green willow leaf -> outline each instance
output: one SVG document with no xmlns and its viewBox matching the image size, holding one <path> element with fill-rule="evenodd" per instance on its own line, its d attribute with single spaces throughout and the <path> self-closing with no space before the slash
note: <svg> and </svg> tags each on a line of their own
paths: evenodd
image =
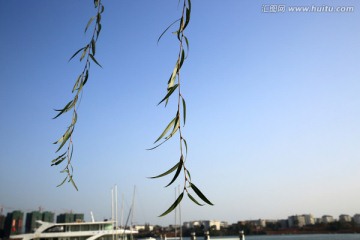
<svg viewBox="0 0 360 240">
<path fill-rule="evenodd" d="M 149 177 L 153 179 L 155 178 L 159 178 L 167 175 L 174 171 L 174 170 L 178 168 L 178 166 L 180 163 L 179 161 L 177 164 L 167 171 L 159 175 L 153 177 Z"/>
<path fill-rule="evenodd" d="M 183 164 L 182 158 L 181 156 L 179 163 L 177 164 L 179 164 L 176 172 L 173 178 L 168 185 L 164 186 L 166 187 L 170 186 L 177 178 L 179 175 L 181 171 Z"/>
<path fill-rule="evenodd" d="M 199 189 L 192 183 L 190 183 L 190 187 L 192 188 L 199 198 L 200 198 L 205 202 L 210 205 L 213 205 L 213 203 L 211 203 Z"/>
<path fill-rule="evenodd" d="M 184 37 L 187 49 L 185 59 L 187 58 L 189 50 L 189 42 L 187 37 L 185 35 Z"/>
<path fill-rule="evenodd" d="M 84 47 L 75 52 L 72 56 L 68 61 L 70 61 L 80 52 L 86 48 Z"/>
<path fill-rule="evenodd" d="M 182 49 L 181 56 L 180 65 L 179 63 L 179 68 L 180 70 L 182 66 L 185 58 L 185 53 L 184 49 Z"/>
<path fill-rule="evenodd" d="M 172 119 L 171 122 L 170 122 L 162 133 L 154 143 L 158 142 L 161 138 L 162 139 L 169 130 L 174 124 L 175 120 L 176 117 Z"/>
<path fill-rule="evenodd" d="M 97 23 L 96 39 L 97 40 L 101 31 L 102 25 L 99 23 Z"/>
<path fill-rule="evenodd" d="M 191 181 L 191 177 L 190 173 L 186 168 L 186 174 L 187 174 L 190 181 Z"/>
<path fill-rule="evenodd" d="M 64 153 L 53 160 L 50 162 L 52 163 L 51 166 L 56 165 L 57 165 L 61 162 L 64 160 L 62 159 L 63 157 L 65 160 L 66 156 L 65 156 L 67 152 L 66 152 Z M 59 163 L 57 163 L 58 161 Z"/>
<path fill-rule="evenodd" d="M 74 128 L 72 127 L 70 128 L 68 128 L 68 129 L 65 133 L 56 143 L 56 144 L 60 143 L 60 145 L 57 150 L 56 152 L 58 152 L 64 145 L 69 139 L 73 132 Z"/>
<path fill-rule="evenodd" d="M 97 8 L 99 4 L 99 0 L 94 0 L 94 4 L 95 8 Z"/>
<path fill-rule="evenodd" d="M 174 86 L 175 78 L 176 80 L 176 75 L 178 71 L 178 60 L 177 62 L 170 77 L 168 81 L 168 90 L 172 87 Z"/>
<path fill-rule="evenodd" d="M 78 99 L 78 98 L 76 95 L 75 98 L 67 103 L 65 107 L 64 108 L 59 110 L 56 109 L 54 110 L 59 112 L 59 114 L 58 114 L 52 119 L 55 119 L 61 115 L 62 114 L 68 111 L 74 107 Z"/>
<path fill-rule="evenodd" d="M 92 53 L 93 56 L 95 56 L 95 42 L 94 37 L 91 41 Z"/>
<path fill-rule="evenodd" d="M 183 29 L 184 31 L 187 26 L 190 20 L 190 16 L 191 10 L 190 8 L 186 8 L 186 18 L 185 23 Z"/>
<path fill-rule="evenodd" d="M 169 89 L 168 90 L 168 91 L 167 95 L 157 104 L 159 105 L 164 101 L 169 98 L 176 89 L 177 89 L 178 85 L 179 84 L 175 84 L 174 86 Z"/>
<path fill-rule="evenodd" d="M 72 177 L 72 175 L 69 180 L 77 191 L 78 191 L 78 189 Z"/>
<path fill-rule="evenodd" d="M 186 104 L 184 99 L 182 96 L 182 100 L 183 112 L 183 123 L 184 121 L 183 126 L 185 126 L 186 120 Z"/>
<path fill-rule="evenodd" d="M 200 206 L 203 206 L 203 204 L 201 204 L 189 193 L 187 193 L 188 197 L 196 204 Z"/>
<path fill-rule="evenodd" d="M 83 74 L 80 74 L 78 78 L 77 77 L 77 81 L 76 81 L 72 90 L 72 94 L 77 88 L 78 90 L 80 83 L 83 76 Z"/>
<path fill-rule="evenodd" d="M 86 33 L 86 32 L 88 28 L 91 24 L 94 19 L 94 17 L 91 17 L 88 22 L 85 29 L 84 33 Z"/>
<path fill-rule="evenodd" d="M 86 45 L 86 47 L 84 49 L 82 54 L 80 58 L 80 61 L 82 61 L 82 60 L 85 56 L 88 48 L 89 46 L 90 45 Z"/>
<path fill-rule="evenodd" d="M 89 54 L 90 58 L 99 66 L 102 68 L 102 66 L 100 65 L 92 54 Z"/>
<path fill-rule="evenodd" d="M 185 152 L 187 157 L 188 148 L 186 140 L 183 138 L 182 139 L 183 143 L 184 141 L 185 149 L 186 151 Z"/>
<path fill-rule="evenodd" d="M 157 41 L 158 44 L 159 42 L 162 37 L 167 31 L 167 30 L 177 22 L 181 19 L 178 19 L 172 23 L 164 30 L 160 36 Z"/>
<path fill-rule="evenodd" d="M 179 196 L 171 206 L 163 213 L 158 217 L 162 217 L 166 215 L 175 209 L 181 201 L 183 197 L 183 193 L 182 192 Z"/>
<path fill-rule="evenodd" d="M 58 185 L 56 186 L 59 187 L 64 184 L 68 177 L 67 175 L 64 180 Z"/>
</svg>

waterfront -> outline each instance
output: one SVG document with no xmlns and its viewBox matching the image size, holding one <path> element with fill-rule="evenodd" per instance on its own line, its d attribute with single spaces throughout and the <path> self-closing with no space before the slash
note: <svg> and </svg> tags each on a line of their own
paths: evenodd
<svg viewBox="0 0 360 240">
<path fill-rule="evenodd" d="M 360 234 L 304 234 L 298 235 L 259 235 L 245 236 L 245 240 L 360 240 Z M 210 237 L 211 240 L 239 240 L 239 237 L 231 236 L 233 237 Z M 197 237 L 197 240 L 203 240 L 203 237 Z M 184 240 L 190 240 L 190 238 L 184 238 Z"/>
</svg>

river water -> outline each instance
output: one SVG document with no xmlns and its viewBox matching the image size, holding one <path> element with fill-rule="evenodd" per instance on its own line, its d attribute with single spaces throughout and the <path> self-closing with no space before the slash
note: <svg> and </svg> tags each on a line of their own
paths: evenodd
<svg viewBox="0 0 360 240">
<path fill-rule="evenodd" d="M 245 240 L 360 240 L 360 234 L 305 234 L 303 235 L 265 235 L 249 236 L 245 236 Z M 239 237 L 210 237 L 210 240 L 239 240 Z M 201 237 L 197 237 L 197 240 L 202 240 L 205 238 Z M 190 240 L 190 238 L 184 238 L 184 240 Z"/>
</svg>

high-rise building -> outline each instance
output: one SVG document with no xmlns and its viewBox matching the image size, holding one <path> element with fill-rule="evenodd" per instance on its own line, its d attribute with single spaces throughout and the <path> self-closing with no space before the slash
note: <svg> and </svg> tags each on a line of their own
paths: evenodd
<svg viewBox="0 0 360 240">
<path fill-rule="evenodd" d="M 5 235 L 5 215 L 0 214 L 0 239 L 3 239 Z"/>
<path fill-rule="evenodd" d="M 27 213 L 26 216 L 25 232 L 28 233 L 35 232 L 35 231 L 38 226 L 37 222 L 35 221 L 42 220 L 42 214 L 38 211 L 32 211 L 34 212 Z"/>
<path fill-rule="evenodd" d="M 74 216 L 74 222 L 83 222 L 84 220 L 84 214 L 80 213 L 75 213 Z"/>
<path fill-rule="evenodd" d="M 4 231 L 5 233 L 5 237 L 8 237 L 13 234 L 19 234 L 22 232 L 23 222 L 23 212 L 19 211 L 14 211 L 12 212 L 7 214 L 5 221 L 5 227 Z"/>
<path fill-rule="evenodd" d="M 57 216 L 57 223 L 67 223 L 76 222 L 80 222 L 84 221 L 84 214 L 78 213 L 72 214 L 74 213 L 64 213 Z"/>
<path fill-rule="evenodd" d="M 54 214 L 55 213 L 46 211 L 42 213 L 42 221 L 46 222 L 50 222 L 53 223 L 54 221 Z"/>
</svg>

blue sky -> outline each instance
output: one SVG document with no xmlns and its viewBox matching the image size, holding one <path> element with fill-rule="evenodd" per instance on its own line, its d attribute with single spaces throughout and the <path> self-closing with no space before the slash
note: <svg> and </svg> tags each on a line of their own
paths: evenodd
<svg viewBox="0 0 360 240">
<path fill-rule="evenodd" d="M 187 33 L 190 44 L 190 52 L 182 70 L 183 94 L 187 102 L 187 123 L 183 131 L 189 146 L 188 165 L 193 181 L 216 206 L 198 207 L 185 198 L 182 205 L 182 220 L 213 219 L 234 222 L 247 219 L 279 219 L 295 214 L 311 213 L 317 216 L 359 213 L 360 184 L 358 178 L 360 171 L 359 151 L 360 137 L 360 80 L 359 60 L 360 50 L 360 6 L 358 1 L 228 1 L 194 1 L 192 14 Z M 167 80 L 176 61 L 178 48 L 176 37 L 169 33 L 157 45 L 157 39 L 164 29 L 180 15 L 177 1 L 104 1 L 103 28 L 97 46 L 97 58 L 104 68 L 92 66 L 89 81 L 85 88 L 78 114 L 79 118 L 74 135 L 74 176 L 79 189 L 77 193 L 70 184 L 55 188 L 63 177 L 59 172 L 61 168 L 50 167 L 50 161 L 56 157 L 54 142 L 61 136 L 70 120 L 70 115 L 53 121 L 54 109 L 61 107 L 70 100 L 72 87 L 83 66 L 77 59 L 68 63 L 70 56 L 88 41 L 89 36 L 83 34 L 86 23 L 95 12 L 91 1 L 1 1 L 0 16 L 0 104 L 2 111 L 0 118 L 0 205 L 7 211 L 18 209 L 31 212 L 39 207 L 58 213 L 69 211 L 82 212 L 88 216 L 91 210 L 98 220 L 111 216 L 111 189 L 116 183 L 128 206 L 131 202 L 133 186 L 136 185 L 136 198 L 135 223 L 172 224 L 174 215 L 157 218 L 174 200 L 175 185 L 164 189 L 170 178 L 150 180 L 146 177 L 157 175 L 173 166 L 178 159 L 178 144 L 175 139 L 154 151 L 147 151 L 176 112 L 174 101 L 170 102 L 167 108 L 156 105 L 165 94 Z M 286 6 L 354 6 L 354 11 L 349 13 L 329 12 L 307 13 L 303 12 L 263 13 L 261 7 L 280 3 Z"/>
</svg>

